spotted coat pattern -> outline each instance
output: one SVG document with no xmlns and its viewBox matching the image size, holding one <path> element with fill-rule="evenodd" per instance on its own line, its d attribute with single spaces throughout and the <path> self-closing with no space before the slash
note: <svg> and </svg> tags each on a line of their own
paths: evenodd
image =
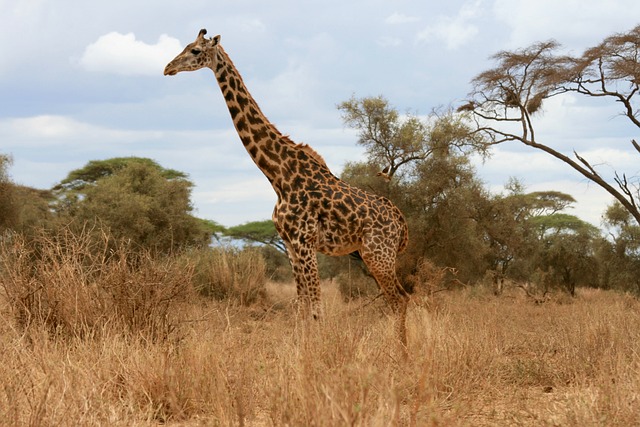
<svg viewBox="0 0 640 427">
<path fill-rule="evenodd" d="M 195 41 L 187 46 L 164 70 L 164 75 L 174 75 L 179 72 L 210 68 L 214 72 L 241 141 L 254 162 L 269 180 L 277 195 L 277 202 L 273 214 L 273 220 L 278 232 L 285 243 L 296 283 L 298 297 L 303 306 L 316 318 L 320 315 L 320 288 L 316 252 L 337 256 L 358 252 L 377 282 L 388 303 L 398 316 L 396 327 L 401 342 L 406 345 L 405 318 L 408 298 L 396 275 L 396 255 L 405 249 L 408 239 L 407 225 L 400 210 L 387 199 L 352 186 L 333 175 L 320 155 L 307 145 L 294 143 L 268 121 L 247 89 L 235 66 L 220 44 L 220 36 L 205 38 L 206 30 L 201 30 Z"/>
</svg>

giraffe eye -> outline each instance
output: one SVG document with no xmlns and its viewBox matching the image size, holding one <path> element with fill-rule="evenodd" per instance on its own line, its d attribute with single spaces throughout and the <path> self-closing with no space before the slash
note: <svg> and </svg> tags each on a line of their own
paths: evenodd
<svg viewBox="0 0 640 427">
<path fill-rule="evenodd" d="M 191 53 L 196 56 L 200 54 L 201 52 L 201 50 L 199 49 L 195 49 L 195 48 L 191 50 Z"/>
</svg>

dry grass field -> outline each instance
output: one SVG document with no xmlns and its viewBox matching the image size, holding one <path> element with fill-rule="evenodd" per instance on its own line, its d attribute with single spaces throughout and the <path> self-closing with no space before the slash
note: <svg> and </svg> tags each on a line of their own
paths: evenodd
<svg viewBox="0 0 640 427">
<path fill-rule="evenodd" d="M 141 426 L 396 426 L 640 426 L 640 302 L 631 296 L 597 290 L 581 290 L 575 299 L 559 295 L 537 306 L 516 288 L 497 298 L 481 288 L 439 293 L 429 300 L 416 295 L 411 303 L 408 320 L 409 360 L 398 358 L 392 328 L 381 300 L 343 303 L 333 283 L 324 284 L 325 318 L 319 322 L 300 321 L 292 305 L 293 285 L 268 284 L 265 300 L 245 308 L 192 296 L 167 313 L 175 326 L 163 340 L 135 337 L 108 323 L 83 336 L 58 336 L 42 326 L 19 327 L 6 300 L 0 306 L 0 423 L 4 426 L 74 426 L 78 425 Z"/>
</svg>

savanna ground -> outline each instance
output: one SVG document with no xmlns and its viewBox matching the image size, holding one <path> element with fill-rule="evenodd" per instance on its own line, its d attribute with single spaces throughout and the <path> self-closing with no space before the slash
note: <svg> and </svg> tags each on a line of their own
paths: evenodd
<svg viewBox="0 0 640 427">
<path fill-rule="evenodd" d="M 482 287 L 439 293 L 428 299 L 415 295 L 410 306 L 408 320 L 409 360 L 398 359 L 392 325 L 379 298 L 345 303 L 333 283 L 324 283 L 325 316 L 321 322 L 301 321 L 291 303 L 295 293 L 294 286 L 270 283 L 263 301 L 247 307 L 195 297 L 185 299 L 168 314 L 174 326 L 162 339 L 142 338 L 123 333 L 118 326 L 107 323 L 85 335 L 61 336 L 42 325 L 20 326 L 6 300 L 2 301 L 0 338 L 0 421 L 5 426 L 99 425 L 130 426 L 164 425 L 315 426 L 508 426 L 640 426 L 640 301 L 628 295 L 596 290 L 580 290 L 575 298 L 559 295 L 542 304 L 535 304 L 515 287 L 498 298 Z"/>
</svg>

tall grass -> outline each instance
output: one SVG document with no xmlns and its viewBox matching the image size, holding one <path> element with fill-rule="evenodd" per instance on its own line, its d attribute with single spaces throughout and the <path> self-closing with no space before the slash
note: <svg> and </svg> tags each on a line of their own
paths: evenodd
<svg viewBox="0 0 640 427">
<path fill-rule="evenodd" d="M 192 293 L 191 278 L 194 266 L 182 263 L 171 257 L 153 257 L 148 251 L 132 249 L 126 242 L 114 240 L 108 233 L 85 230 L 77 235 L 65 229 L 55 234 L 42 232 L 29 241 L 18 235 L 0 243 L 0 283 L 18 326 L 26 330 L 33 326 L 43 326 L 52 336 L 81 337 L 92 334 L 106 327 L 120 328 L 133 335 L 139 335 L 154 340 L 166 338 L 174 328 L 172 314 L 177 304 L 189 300 Z"/>
<path fill-rule="evenodd" d="M 398 359 L 392 323 L 384 312 L 382 300 L 344 302 L 335 284 L 323 284 L 324 318 L 318 322 L 300 319 L 293 308 L 257 312 L 254 306 L 207 298 L 197 292 L 175 293 L 179 282 L 187 282 L 196 264 L 192 257 L 154 260 L 130 258 L 115 245 L 98 258 L 71 256 L 55 243 L 51 254 L 16 240 L 3 245 L 0 303 L 0 421 L 7 426 L 99 425 L 130 426 L 165 425 L 312 426 L 469 426 L 498 425 L 627 426 L 640 424 L 640 303 L 629 295 L 582 289 L 574 299 L 554 297 L 537 306 L 518 288 L 506 290 L 500 298 L 481 288 L 441 292 L 428 296 L 414 295 L 408 316 L 409 360 Z M 165 310 L 149 311 L 130 293 L 120 295 L 109 288 L 124 283 L 133 288 L 154 284 L 172 301 Z M 165 316 L 174 329 L 167 335 L 165 326 L 158 326 L 162 339 L 136 339 L 149 329 L 131 316 L 122 318 L 121 298 L 153 318 Z M 295 296 L 295 286 L 268 284 L 265 297 L 274 305 Z M 37 267 L 28 269 L 20 257 L 31 258 Z M 146 289 L 147 300 L 164 301 Z"/>
<path fill-rule="evenodd" d="M 230 300 L 245 305 L 253 304 L 265 295 L 266 269 L 266 263 L 260 251 L 256 248 L 239 249 L 231 247 L 196 250 L 187 254 L 186 258 L 193 262 L 195 267 L 194 285 L 201 295 L 221 300 Z"/>
</svg>

